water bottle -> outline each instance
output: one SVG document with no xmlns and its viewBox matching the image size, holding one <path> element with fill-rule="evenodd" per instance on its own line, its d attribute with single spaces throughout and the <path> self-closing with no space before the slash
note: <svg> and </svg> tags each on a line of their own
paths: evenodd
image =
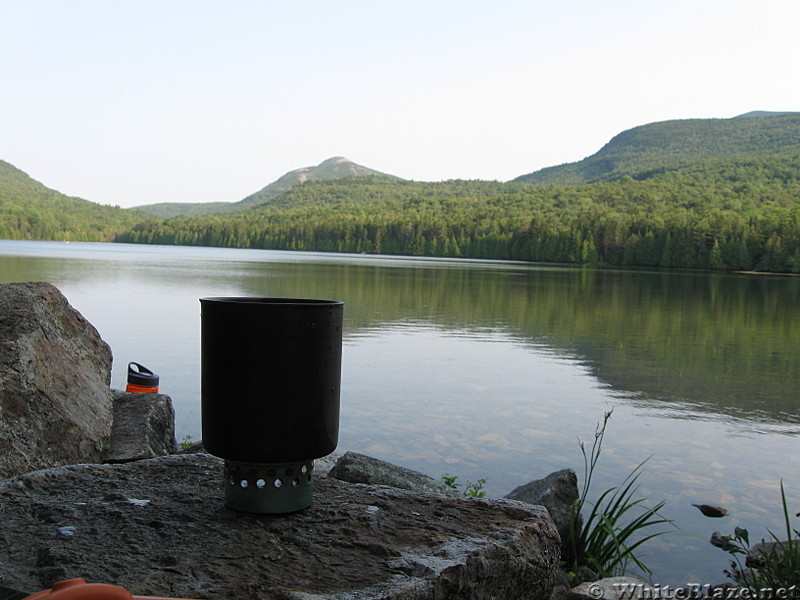
<svg viewBox="0 0 800 600">
<path fill-rule="evenodd" d="M 131 393 L 158 393 L 159 376 L 144 366 L 135 362 L 130 362 L 128 368 L 126 392 Z"/>
</svg>

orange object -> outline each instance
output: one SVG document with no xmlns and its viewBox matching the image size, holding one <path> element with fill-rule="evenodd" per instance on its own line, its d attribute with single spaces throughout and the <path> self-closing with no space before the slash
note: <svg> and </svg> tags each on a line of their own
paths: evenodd
<svg viewBox="0 0 800 600">
<path fill-rule="evenodd" d="M 134 596 L 124 588 L 108 584 L 98 583 L 88 583 L 82 579 L 71 579 L 54 583 L 51 589 L 38 592 L 26 597 L 24 600 L 190 600 L 188 599 L 172 599 L 160 597 L 140 596 Z"/>
<path fill-rule="evenodd" d="M 126 386 L 126 392 L 131 393 L 157 393 L 159 388 L 156 386 L 142 386 L 136 384 L 128 383 Z"/>
<path fill-rule="evenodd" d="M 159 376 L 149 369 L 138 363 L 130 362 L 128 368 L 126 392 L 131 393 L 158 393 Z"/>
</svg>

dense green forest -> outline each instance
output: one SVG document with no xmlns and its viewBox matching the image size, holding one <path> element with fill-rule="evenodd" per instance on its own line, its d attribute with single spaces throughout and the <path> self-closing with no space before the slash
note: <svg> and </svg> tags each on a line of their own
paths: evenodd
<svg viewBox="0 0 800 600">
<path fill-rule="evenodd" d="M 383 175 L 338 158 L 322 162 L 326 176 L 309 176 L 309 168 L 294 171 L 237 204 L 241 208 L 230 212 L 160 219 L 140 212 L 102 206 L 51 191 L 7 163 L 0 163 L 0 237 L 19 239 L 110 240 L 122 242 L 500 259 L 586 264 L 800 273 L 800 114 L 748 118 L 675 121 L 646 125 L 618 135 L 594 156 L 579 163 L 542 170 L 547 177 L 524 176 L 508 183 L 481 181 L 414 182 Z M 580 171 L 583 183 L 542 183 L 559 170 L 568 179 Z"/>
<path fill-rule="evenodd" d="M 138 225 L 116 238 L 127 242 L 484 258 L 596 264 L 784 272 L 800 272 L 800 151 L 743 155 L 738 158 L 711 159 L 641 180 L 625 176 L 620 181 L 568 186 L 470 181 L 423 183 L 372 177 L 300 184 L 265 205 L 239 213 L 175 219 Z"/>
<path fill-rule="evenodd" d="M 98 204 L 90 201 L 64 195 L 43 185 L 9 163 L 0 160 L 0 238 L 7 239 L 73 241 L 113 241 L 118 233 L 148 218 L 143 213 Z"/>
</svg>

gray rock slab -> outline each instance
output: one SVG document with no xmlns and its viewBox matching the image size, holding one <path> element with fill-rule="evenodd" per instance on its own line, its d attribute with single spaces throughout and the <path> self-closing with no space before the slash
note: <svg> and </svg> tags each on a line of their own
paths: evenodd
<svg viewBox="0 0 800 600">
<path fill-rule="evenodd" d="M 456 491 L 431 477 L 422 473 L 365 455 L 350 451 L 344 454 L 329 471 L 328 476 L 344 481 L 377 485 L 383 485 L 425 493 L 441 494 L 455 496 L 459 495 Z"/>
<path fill-rule="evenodd" d="M 110 383 L 112 352 L 91 324 L 71 306 L 58 289 L 47 283 L 14 283 L 0 285 L 0 478 L 38 469 L 72 463 L 100 461 L 112 428 L 112 405 Z"/>
<path fill-rule="evenodd" d="M 113 425 L 108 446 L 104 454 L 104 462 L 124 462 L 174 454 L 178 450 L 175 438 L 174 413 L 171 398 L 165 394 L 141 393 L 129 393 L 113 390 Z"/>
<path fill-rule="evenodd" d="M 381 486 L 353 484 L 322 476 L 315 480 L 315 504 L 304 512 L 278 517 L 238 513 L 223 506 L 222 460 L 203 453 L 171 456 L 120 464 L 62 466 L 0 481 L 3 526 L 0 530 L 0 559 L 8 586 L 32 592 L 47 588 L 55 581 L 70 578 L 121 585 L 136 595 L 159 595 L 213 599 L 427 599 L 548 598 L 559 563 L 558 534 L 543 508 L 505 500 L 460 499 L 415 493 Z"/>
<path fill-rule="evenodd" d="M 342 452 L 335 452 L 327 456 L 320 458 L 314 460 L 314 468 L 317 475 L 323 475 L 327 476 L 342 456 Z"/>
</svg>

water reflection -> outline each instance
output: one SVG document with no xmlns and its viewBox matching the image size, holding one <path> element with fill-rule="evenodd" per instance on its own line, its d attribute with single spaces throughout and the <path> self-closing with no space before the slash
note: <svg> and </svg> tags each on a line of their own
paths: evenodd
<svg viewBox="0 0 800 600">
<path fill-rule="evenodd" d="M 541 267 L 517 263 L 355 256 L 118 245 L 3 242 L 2 281 L 44 279 L 98 293 L 101 289 L 134 296 L 146 307 L 148 293 L 159 300 L 147 314 L 157 320 L 170 313 L 168 294 L 233 295 L 334 298 L 347 302 L 346 335 L 353 339 L 382 336 L 401 327 L 432 326 L 452 338 L 494 340 L 574 358 L 610 389 L 639 393 L 636 403 L 662 409 L 665 415 L 715 413 L 724 417 L 787 425 L 793 433 L 799 420 L 800 357 L 800 278 L 662 272 L 622 271 Z"/>
<path fill-rule="evenodd" d="M 796 422 L 800 381 L 797 359 L 800 348 L 800 280 L 795 278 L 687 273 L 659 273 L 565 269 L 542 269 L 525 265 L 504 264 L 502 268 L 447 269 L 437 263 L 391 267 L 362 264 L 283 264 L 270 266 L 268 279 L 256 265 L 259 275 L 242 277 L 242 284 L 247 293 L 258 294 L 343 298 L 348 304 L 348 322 L 351 334 L 364 329 L 378 331 L 386 323 L 429 323 L 447 329 L 450 335 L 480 335 L 482 331 L 500 332 L 534 347 L 546 345 L 561 353 L 580 356 L 598 379 L 617 389 L 640 392 L 658 404 L 671 403 L 671 411 L 689 405 L 694 410 L 738 417 L 745 410 L 781 422 Z"/>
</svg>

